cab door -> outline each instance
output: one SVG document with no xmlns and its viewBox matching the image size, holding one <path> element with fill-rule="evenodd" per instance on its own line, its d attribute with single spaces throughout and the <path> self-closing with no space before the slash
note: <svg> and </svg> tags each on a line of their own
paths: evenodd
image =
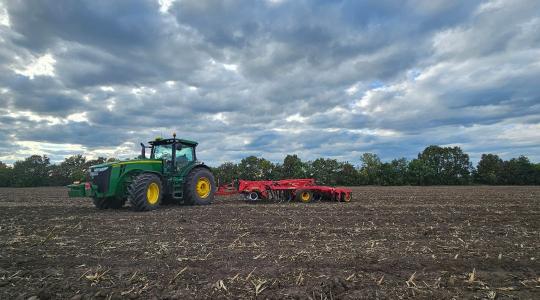
<svg viewBox="0 0 540 300">
<path fill-rule="evenodd" d="M 185 175 L 185 171 L 195 162 L 195 152 L 193 147 L 188 145 L 180 144 L 176 144 L 175 159 L 175 175 L 181 176 Z"/>
<path fill-rule="evenodd" d="M 172 175 L 170 178 L 170 182 L 172 189 L 172 198 L 182 202 L 183 198 L 183 194 L 184 180 L 185 174 L 191 167 L 195 162 L 195 155 L 194 148 L 190 146 L 181 144 L 182 143 L 176 143 L 174 147 L 174 163 Z"/>
</svg>

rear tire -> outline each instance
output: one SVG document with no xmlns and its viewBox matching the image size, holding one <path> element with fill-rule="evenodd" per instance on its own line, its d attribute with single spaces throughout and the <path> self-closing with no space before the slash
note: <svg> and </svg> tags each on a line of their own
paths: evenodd
<svg viewBox="0 0 540 300">
<path fill-rule="evenodd" d="M 132 183 L 128 187 L 128 199 L 130 203 L 135 211 L 149 211 L 158 208 L 161 202 L 163 194 L 163 188 L 159 176 L 151 173 L 144 173 L 135 177 Z"/>
<path fill-rule="evenodd" d="M 215 182 L 213 174 L 209 170 L 205 168 L 198 167 L 194 169 L 186 176 L 186 180 L 184 188 L 184 195 L 185 203 L 189 205 L 207 205 L 211 204 L 214 199 L 214 194 L 216 190 Z"/>
</svg>

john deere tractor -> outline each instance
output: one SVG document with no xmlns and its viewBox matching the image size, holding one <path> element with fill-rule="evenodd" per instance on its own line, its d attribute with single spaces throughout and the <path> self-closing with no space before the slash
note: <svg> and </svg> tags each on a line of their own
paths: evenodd
<svg viewBox="0 0 540 300">
<path fill-rule="evenodd" d="M 209 205 L 213 200 L 216 189 L 214 177 L 209 167 L 201 162 L 197 161 L 195 149 L 198 143 L 193 141 L 182 139 L 177 139 L 175 133 L 172 139 L 163 139 L 159 138 L 149 142 L 150 147 L 141 143 L 142 149 L 140 159 L 113 162 L 90 166 L 90 182 L 72 184 L 68 186 L 70 197 L 92 197 L 94 205 L 100 209 L 121 208 L 128 200 L 135 211 L 147 211 L 155 209 L 163 203 L 173 203 L 191 205 Z M 150 149 L 150 158 L 146 157 L 145 149 Z"/>
</svg>

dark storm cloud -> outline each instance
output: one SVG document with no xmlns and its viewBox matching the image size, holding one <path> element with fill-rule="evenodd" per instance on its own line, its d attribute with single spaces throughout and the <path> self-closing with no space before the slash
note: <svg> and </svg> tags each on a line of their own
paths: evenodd
<svg viewBox="0 0 540 300">
<path fill-rule="evenodd" d="M 231 48 L 231 55 L 242 61 L 242 68 L 250 77 L 270 79 L 288 72 L 297 64 L 303 68 L 314 68 L 314 71 L 327 71 L 344 63 L 352 63 L 351 70 L 348 75 L 357 80 L 365 78 L 388 78 L 414 63 L 420 57 L 430 51 L 421 45 L 427 41 L 422 39 L 427 34 L 466 19 L 478 2 L 470 1 L 465 4 L 446 4 L 442 2 L 433 2 L 430 8 L 418 9 L 418 3 L 411 1 L 403 7 L 395 2 L 377 1 L 338 1 L 334 2 L 286 1 L 280 5 L 270 6 L 263 1 L 194 1 L 189 3 L 179 2 L 173 9 L 179 23 L 190 26 L 196 30 L 210 43 L 218 48 Z M 382 55 L 349 61 L 361 55 L 377 54 L 382 51 Z M 391 46 L 402 43 L 406 43 L 393 51 Z M 306 72 L 305 76 L 309 78 L 318 74 Z"/>
<path fill-rule="evenodd" d="M 18 133 L 16 137 L 26 141 L 33 141 L 53 143 L 80 144 L 93 148 L 98 147 L 114 147 L 122 144 L 129 135 L 119 129 L 109 128 L 111 127 L 93 126 L 83 122 L 73 122 L 68 125 L 56 125 L 36 124 L 32 127 Z M 107 134 L 102 133 L 107 130 Z"/>
<path fill-rule="evenodd" d="M 63 87 L 58 85 L 57 82 L 46 77 L 42 78 L 39 77 L 33 80 L 29 80 L 28 78 L 21 75 L 15 75 L 9 86 L 10 88 L 10 107 L 19 110 L 26 110 L 38 113 L 44 113 L 50 115 L 65 115 L 71 112 L 84 108 L 84 101 L 79 93 L 66 93 Z"/>
<path fill-rule="evenodd" d="M 44 49 L 61 40 L 77 42 L 83 44 L 93 45 L 108 49 L 117 49 L 124 52 L 131 47 L 149 46 L 155 38 L 163 32 L 160 27 L 161 19 L 157 9 L 157 4 L 149 1 L 108 1 L 104 0 L 94 1 L 20 1 L 7 1 L 6 5 L 10 18 L 12 29 L 23 36 L 16 42 L 32 49 Z"/>
<path fill-rule="evenodd" d="M 176 130 L 179 136 L 201 141 L 199 156 L 212 164 L 256 154 L 280 161 L 286 153 L 295 153 L 306 159 L 329 156 L 357 163 L 361 152 L 376 152 L 386 159 L 400 156 L 413 157 L 428 144 L 461 145 L 478 157 L 482 151 L 500 152 L 503 156 L 525 154 L 540 160 L 540 89 L 537 80 L 540 76 L 540 4 L 536 1 L 286 1 L 176 1 L 166 10 L 156 1 L 135 1 L 8 1 L 0 6 L 0 121 L 2 137 L 19 144 L 20 154 L 1 148 L 0 160 L 12 161 L 32 149 L 52 154 L 57 160 L 67 153 L 57 147 L 42 148 L 38 145 L 79 145 L 89 156 L 98 154 L 131 156 L 139 150 L 125 148 Z"/>
</svg>

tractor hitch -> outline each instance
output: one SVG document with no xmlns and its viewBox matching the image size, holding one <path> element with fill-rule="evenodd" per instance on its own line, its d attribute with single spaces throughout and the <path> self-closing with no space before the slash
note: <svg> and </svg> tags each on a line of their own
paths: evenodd
<svg viewBox="0 0 540 300">
<path fill-rule="evenodd" d="M 90 197 L 94 195 L 97 188 L 97 187 L 93 186 L 90 182 L 84 182 L 82 183 L 78 182 L 74 182 L 74 183 L 67 186 L 69 190 L 68 191 L 68 196 L 71 197 Z"/>
</svg>

